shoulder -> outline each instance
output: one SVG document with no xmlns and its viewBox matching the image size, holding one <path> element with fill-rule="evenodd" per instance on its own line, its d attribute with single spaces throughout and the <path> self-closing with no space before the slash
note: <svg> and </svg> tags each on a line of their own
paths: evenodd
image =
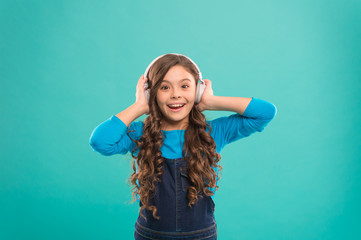
<svg viewBox="0 0 361 240">
<path fill-rule="evenodd" d="M 220 117 L 217 118 L 212 120 L 206 121 L 212 128 L 212 130 L 214 129 L 221 128 L 226 125 L 233 121 L 242 117 L 240 114 L 236 113 L 235 113 L 228 116 L 224 116 Z"/>
</svg>

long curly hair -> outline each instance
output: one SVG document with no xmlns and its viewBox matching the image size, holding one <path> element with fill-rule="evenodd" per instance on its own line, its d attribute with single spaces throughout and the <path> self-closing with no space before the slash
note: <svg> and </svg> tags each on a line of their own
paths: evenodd
<svg viewBox="0 0 361 240">
<path fill-rule="evenodd" d="M 130 130 L 126 133 L 136 145 L 131 154 L 133 159 L 132 163 L 134 171 L 128 179 L 134 187 L 132 189 L 133 202 L 137 201 L 136 194 L 138 194 L 142 205 L 138 211 L 145 220 L 146 218 L 142 213 L 142 209 L 147 209 L 153 212 L 153 217 L 159 220 L 161 218 L 157 215 L 157 207 L 149 205 L 149 199 L 155 196 L 155 181 L 162 181 L 159 177 L 164 173 L 163 168 L 164 159 L 160 150 L 163 143 L 164 135 L 161 130 L 161 121 L 164 117 L 158 106 L 156 99 L 156 95 L 162 80 L 170 68 L 176 65 L 181 65 L 192 75 L 198 85 L 198 71 L 192 62 L 182 55 L 166 54 L 155 62 L 149 70 L 148 79 L 150 79 L 147 89 L 150 89 L 149 100 L 149 116 L 144 120 L 143 135 L 137 140 L 132 139 L 129 134 L 135 130 Z M 189 114 L 189 122 L 184 134 L 184 145 L 182 151 L 183 156 L 187 163 L 188 169 L 188 173 L 190 185 L 187 190 L 188 207 L 190 207 L 198 202 L 198 197 L 202 197 L 201 191 L 208 196 L 215 194 L 208 187 L 218 190 L 219 186 L 216 186 L 216 181 L 220 179 L 213 167 L 217 169 L 220 174 L 223 167 L 219 163 L 221 156 L 216 151 L 216 143 L 209 133 L 213 130 L 206 120 L 205 115 L 197 109 L 194 105 Z M 139 147 L 139 152 L 136 157 L 134 154 Z M 138 168 L 138 172 L 136 171 L 135 158 Z M 210 132 L 205 132 L 208 125 Z"/>
</svg>

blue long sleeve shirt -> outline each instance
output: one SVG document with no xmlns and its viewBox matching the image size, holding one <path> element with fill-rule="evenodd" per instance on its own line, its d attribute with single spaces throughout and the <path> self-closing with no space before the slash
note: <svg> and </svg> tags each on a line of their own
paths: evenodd
<svg viewBox="0 0 361 240">
<path fill-rule="evenodd" d="M 264 100 L 253 97 L 242 115 L 236 113 L 229 116 L 221 117 L 206 122 L 212 127 L 211 136 L 215 140 L 217 153 L 221 153 L 222 149 L 228 144 L 249 136 L 256 132 L 262 132 L 267 125 L 275 116 L 277 112 L 276 106 L 269 102 Z M 128 134 L 135 140 L 137 140 L 143 135 L 143 122 L 139 121 L 133 121 L 128 128 L 123 121 L 113 114 L 111 117 L 97 126 L 93 131 L 89 139 L 89 143 L 93 150 L 105 156 L 117 154 L 126 154 L 135 148 L 135 144 L 127 135 L 128 130 L 136 130 Z M 183 157 L 182 152 L 184 141 L 184 135 L 185 129 L 180 130 L 171 130 L 169 131 L 161 130 L 164 134 L 163 145 L 160 149 L 163 157 L 171 159 L 179 158 Z M 137 156 L 138 148 L 134 155 Z M 208 126 L 206 131 L 209 132 Z"/>
</svg>

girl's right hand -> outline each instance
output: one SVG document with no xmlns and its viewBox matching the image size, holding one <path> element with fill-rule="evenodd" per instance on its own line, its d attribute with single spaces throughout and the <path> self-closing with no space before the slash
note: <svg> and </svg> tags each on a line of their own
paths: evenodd
<svg viewBox="0 0 361 240">
<path fill-rule="evenodd" d="M 149 106 L 146 100 L 145 95 L 145 90 L 144 88 L 146 81 L 149 79 L 145 78 L 145 79 L 143 78 L 144 74 L 139 78 L 138 83 L 136 89 L 136 104 L 144 108 L 144 114 L 149 115 Z"/>
</svg>

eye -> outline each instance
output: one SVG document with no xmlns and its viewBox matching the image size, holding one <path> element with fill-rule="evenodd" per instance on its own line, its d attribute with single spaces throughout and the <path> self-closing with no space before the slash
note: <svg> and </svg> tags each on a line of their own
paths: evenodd
<svg viewBox="0 0 361 240">
<path fill-rule="evenodd" d="M 166 86 L 162 86 L 160 89 L 169 88 Z M 183 85 L 182 87 L 186 86 L 186 88 L 189 88 L 189 85 Z"/>
</svg>

